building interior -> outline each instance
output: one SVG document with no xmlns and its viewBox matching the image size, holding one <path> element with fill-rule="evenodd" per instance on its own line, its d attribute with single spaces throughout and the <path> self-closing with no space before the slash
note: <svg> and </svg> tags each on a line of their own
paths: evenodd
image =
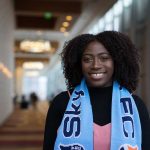
<svg viewBox="0 0 150 150">
<path fill-rule="evenodd" d="M 148 0 L 68 0 L 0 0 L 0 83 L 0 150 L 41 150 L 42 146 L 45 120 L 48 108 L 50 103 L 56 95 L 62 91 L 66 90 L 65 80 L 61 66 L 61 59 L 60 55 L 65 42 L 80 34 L 87 33 L 97 34 L 96 33 L 108 30 L 113 30 L 122 32 L 128 35 L 136 46 L 140 49 L 141 61 L 141 70 L 138 88 L 135 92 L 137 94 L 142 98 L 150 114 L 150 66 L 150 41 L 149 43 L 150 35 L 150 1 Z M 36 107 L 29 105 L 25 109 L 21 108 L 22 99 L 25 98 L 28 103 L 30 103 L 30 94 L 34 92 L 38 96 L 39 101 Z"/>
</svg>

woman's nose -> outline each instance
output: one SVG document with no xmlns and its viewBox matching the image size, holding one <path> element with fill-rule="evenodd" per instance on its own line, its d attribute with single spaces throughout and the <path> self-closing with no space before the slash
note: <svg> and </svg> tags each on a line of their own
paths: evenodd
<svg viewBox="0 0 150 150">
<path fill-rule="evenodd" d="M 96 58 L 95 58 L 93 62 L 93 68 L 100 68 L 101 67 L 101 63 L 100 59 Z"/>
</svg>

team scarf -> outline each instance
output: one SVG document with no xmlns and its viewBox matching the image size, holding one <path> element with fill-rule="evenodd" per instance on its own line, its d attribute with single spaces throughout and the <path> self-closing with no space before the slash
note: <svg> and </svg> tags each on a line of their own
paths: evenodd
<svg viewBox="0 0 150 150">
<path fill-rule="evenodd" d="M 82 83 L 76 87 L 73 92 L 68 103 L 68 105 L 65 112 L 60 126 L 58 130 L 57 136 L 54 148 L 54 150 L 92 150 L 94 149 L 93 140 L 93 116 L 92 109 L 90 101 L 90 99 L 87 87 L 85 80 L 84 79 L 80 82 Z M 139 116 L 136 105 L 131 95 L 126 88 L 122 87 L 117 83 L 119 82 L 114 81 L 113 85 L 112 102 L 111 125 L 112 123 L 111 134 L 111 145 L 110 150 L 141 150 L 141 128 Z M 99 148 L 100 150 L 104 148 Z"/>
</svg>

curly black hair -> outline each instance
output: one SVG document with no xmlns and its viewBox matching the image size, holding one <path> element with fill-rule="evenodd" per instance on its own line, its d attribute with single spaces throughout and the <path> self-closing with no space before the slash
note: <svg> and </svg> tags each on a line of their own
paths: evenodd
<svg viewBox="0 0 150 150">
<path fill-rule="evenodd" d="M 83 77 L 81 63 L 82 55 L 88 44 L 94 41 L 97 41 L 101 43 L 108 51 L 112 57 L 112 58 L 114 62 L 114 70 L 113 79 L 118 81 L 122 86 L 126 87 L 129 91 L 135 91 L 138 83 L 140 69 L 139 56 L 139 52 L 128 36 L 120 32 L 114 31 L 105 31 L 95 35 L 91 34 L 84 34 L 80 35 L 65 43 L 63 50 L 61 54 L 62 60 L 63 72 L 66 79 L 66 82 L 68 89 L 73 88 L 80 83 Z"/>
</svg>

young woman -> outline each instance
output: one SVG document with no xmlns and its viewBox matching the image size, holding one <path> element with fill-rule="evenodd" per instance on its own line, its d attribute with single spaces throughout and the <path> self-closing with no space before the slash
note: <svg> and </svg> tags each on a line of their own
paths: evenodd
<svg viewBox="0 0 150 150">
<path fill-rule="evenodd" d="M 137 96 L 132 93 L 136 90 L 139 77 L 139 55 L 137 50 L 133 44 L 127 36 L 121 33 L 113 31 L 105 31 L 96 35 L 89 34 L 85 34 L 78 36 L 66 43 L 62 52 L 62 59 L 64 75 L 66 79 L 68 90 L 61 93 L 55 97 L 48 112 L 46 121 L 43 150 L 142 150 L 148 150 L 150 147 L 149 137 L 150 139 L 150 119 L 146 108 L 142 100 Z"/>
</svg>

